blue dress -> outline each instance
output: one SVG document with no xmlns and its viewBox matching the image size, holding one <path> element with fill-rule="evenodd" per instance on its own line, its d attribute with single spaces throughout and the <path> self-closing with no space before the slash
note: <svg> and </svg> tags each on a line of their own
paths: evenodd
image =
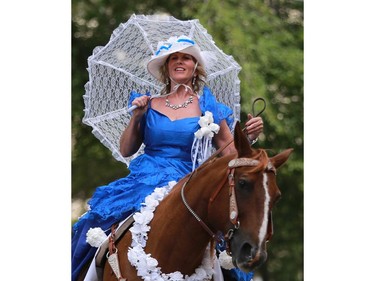
<svg viewBox="0 0 375 281">
<path fill-rule="evenodd" d="M 90 228 L 101 227 L 108 235 L 111 226 L 115 223 L 121 221 L 134 212 L 138 211 L 146 196 L 152 193 L 156 187 L 166 186 L 171 181 L 177 181 L 192 171 L 191 148 L 194 138 L 194 134 L 200 127 L 198 123 L 199 117 L 191 117 L 173 121 L 161 113 L 149 107 L 141 122 L 141 127 L 144 132 L 144 139 L 145 149 L 143 154 L 132 160 L 129 166 L 130 172 L 128 176 L 117 180 L 104 186 L 98 187 L 89 202 L 90 210 L 81 217 L 73 227 L 72 248 L 72 281 L 76 280 L 83 266 L 93 258 L 97 248 L 90 246 L 86 241 L 86 233 Z M 205 87 L 199 101 L 202 114 L 206 111 L 212 112 L 216 124 L 225 119 L 230 127 L 233 122 L 231 109 L 222 104 L 218 103 L 208 88 Z M 132 93 L 131 100 L 140 95 Z"/>
</svg>

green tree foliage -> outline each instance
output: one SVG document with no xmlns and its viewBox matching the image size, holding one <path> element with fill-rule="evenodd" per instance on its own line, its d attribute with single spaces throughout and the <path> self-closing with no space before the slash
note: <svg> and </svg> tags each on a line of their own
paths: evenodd
<svg viewBox="0 0 375 281">
<path fill-rule="evenodd" d="M 81 0 L 72 2 L 72 198 L 87 198 L 91 196 L 96 187 L 124 176 L 128 173 L 125 165 L 114 160 L 109 150 L 102 145 L 91 133 L 91 128 L 82 124 L 84 84 L 88 81 L 87 60 L 95 46 L 106 45 L 112 32 L 121 22 L 125 22 L 133 13 L 138 14 L 168 13 L 179 19 L 198 18 L 214 39 L 218 47 L 226 53 L 231 54 L 242 67 L 240 74 L 241 86 L 241 121 L 246 120 L 246 113 L 252 112 L 252 101 L 257 97 L 263 97 L 267 102 L 267 107 L 262 116 L 265 124 L 264 131 L 256 146 L 270 149 L 270 155 L 292 146 L 294 151 L 288 162 L 278 171 L 278 183 L 282 193 L 282 200 L 273 208 L 275 234 L 269 245 L 269 259 L 257 272 L 264 281 L 290 281 L 303 279 L 303 1 L 280 0 L 258 1 L 220 0 L 198 1 L 153 1 Z"/>
</svg>

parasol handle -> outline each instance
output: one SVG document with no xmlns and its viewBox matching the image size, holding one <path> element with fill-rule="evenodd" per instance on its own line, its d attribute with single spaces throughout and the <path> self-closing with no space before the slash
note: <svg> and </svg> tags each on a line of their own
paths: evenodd
<svg viewBox="0 0 375 281">
<path fill-rule="evenodd" d="M 138 107 L 139 106 L 133 105 L 131 107 L 127 109 L 127 113 L 131 113 L 132 111 Z"/>
<path fill-rule="evenodd" d="M 126 112 L 129 113 L 130 113 L 139 106 L 133 105 L 129 108 L 128 108 Z M 150 96 L 150 100 L 157 97 L 160 97 L 160 94 L 156 94 L 158 95 L 154 95 Z"/>
</svg>

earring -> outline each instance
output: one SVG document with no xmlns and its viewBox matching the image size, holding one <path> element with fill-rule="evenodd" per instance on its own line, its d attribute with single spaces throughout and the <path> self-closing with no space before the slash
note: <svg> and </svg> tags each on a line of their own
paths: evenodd
<svg viewBox="0 0 375 281">
<path fill-rule="evenodd" d="M 197 76 L 194 76 L 192 82 L 193 87 L 195 85 L 196 77 Z"/>
</svg>

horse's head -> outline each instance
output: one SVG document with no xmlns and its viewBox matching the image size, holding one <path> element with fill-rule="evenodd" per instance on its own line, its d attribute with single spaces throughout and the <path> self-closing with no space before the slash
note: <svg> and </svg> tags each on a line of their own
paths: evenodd
<svg viewBox="0 0 375 281">
<path fill-rule="evenodd" d="M 228 165 L 230 170 L 229 179 L 230 188 L 229 213 L 229 230 L 226 236 L 229 247 L 228 250 L 232 256 L 233 264 L 245 272 L 249 272 L 263 263 L 267 259 L 266 242 L 272 237 L 272 208 L 281 195 L 281 193 L 276 183 L 276 169 L 286 162 L 293 149 L 289 149 L 273 157 L 269 158 L 264 150 L 251 148 L 245 135 L 237 123 L 234 139 L 236 149 L 238 154 L 237 158 L 230 161 Z"/>
</svg>

